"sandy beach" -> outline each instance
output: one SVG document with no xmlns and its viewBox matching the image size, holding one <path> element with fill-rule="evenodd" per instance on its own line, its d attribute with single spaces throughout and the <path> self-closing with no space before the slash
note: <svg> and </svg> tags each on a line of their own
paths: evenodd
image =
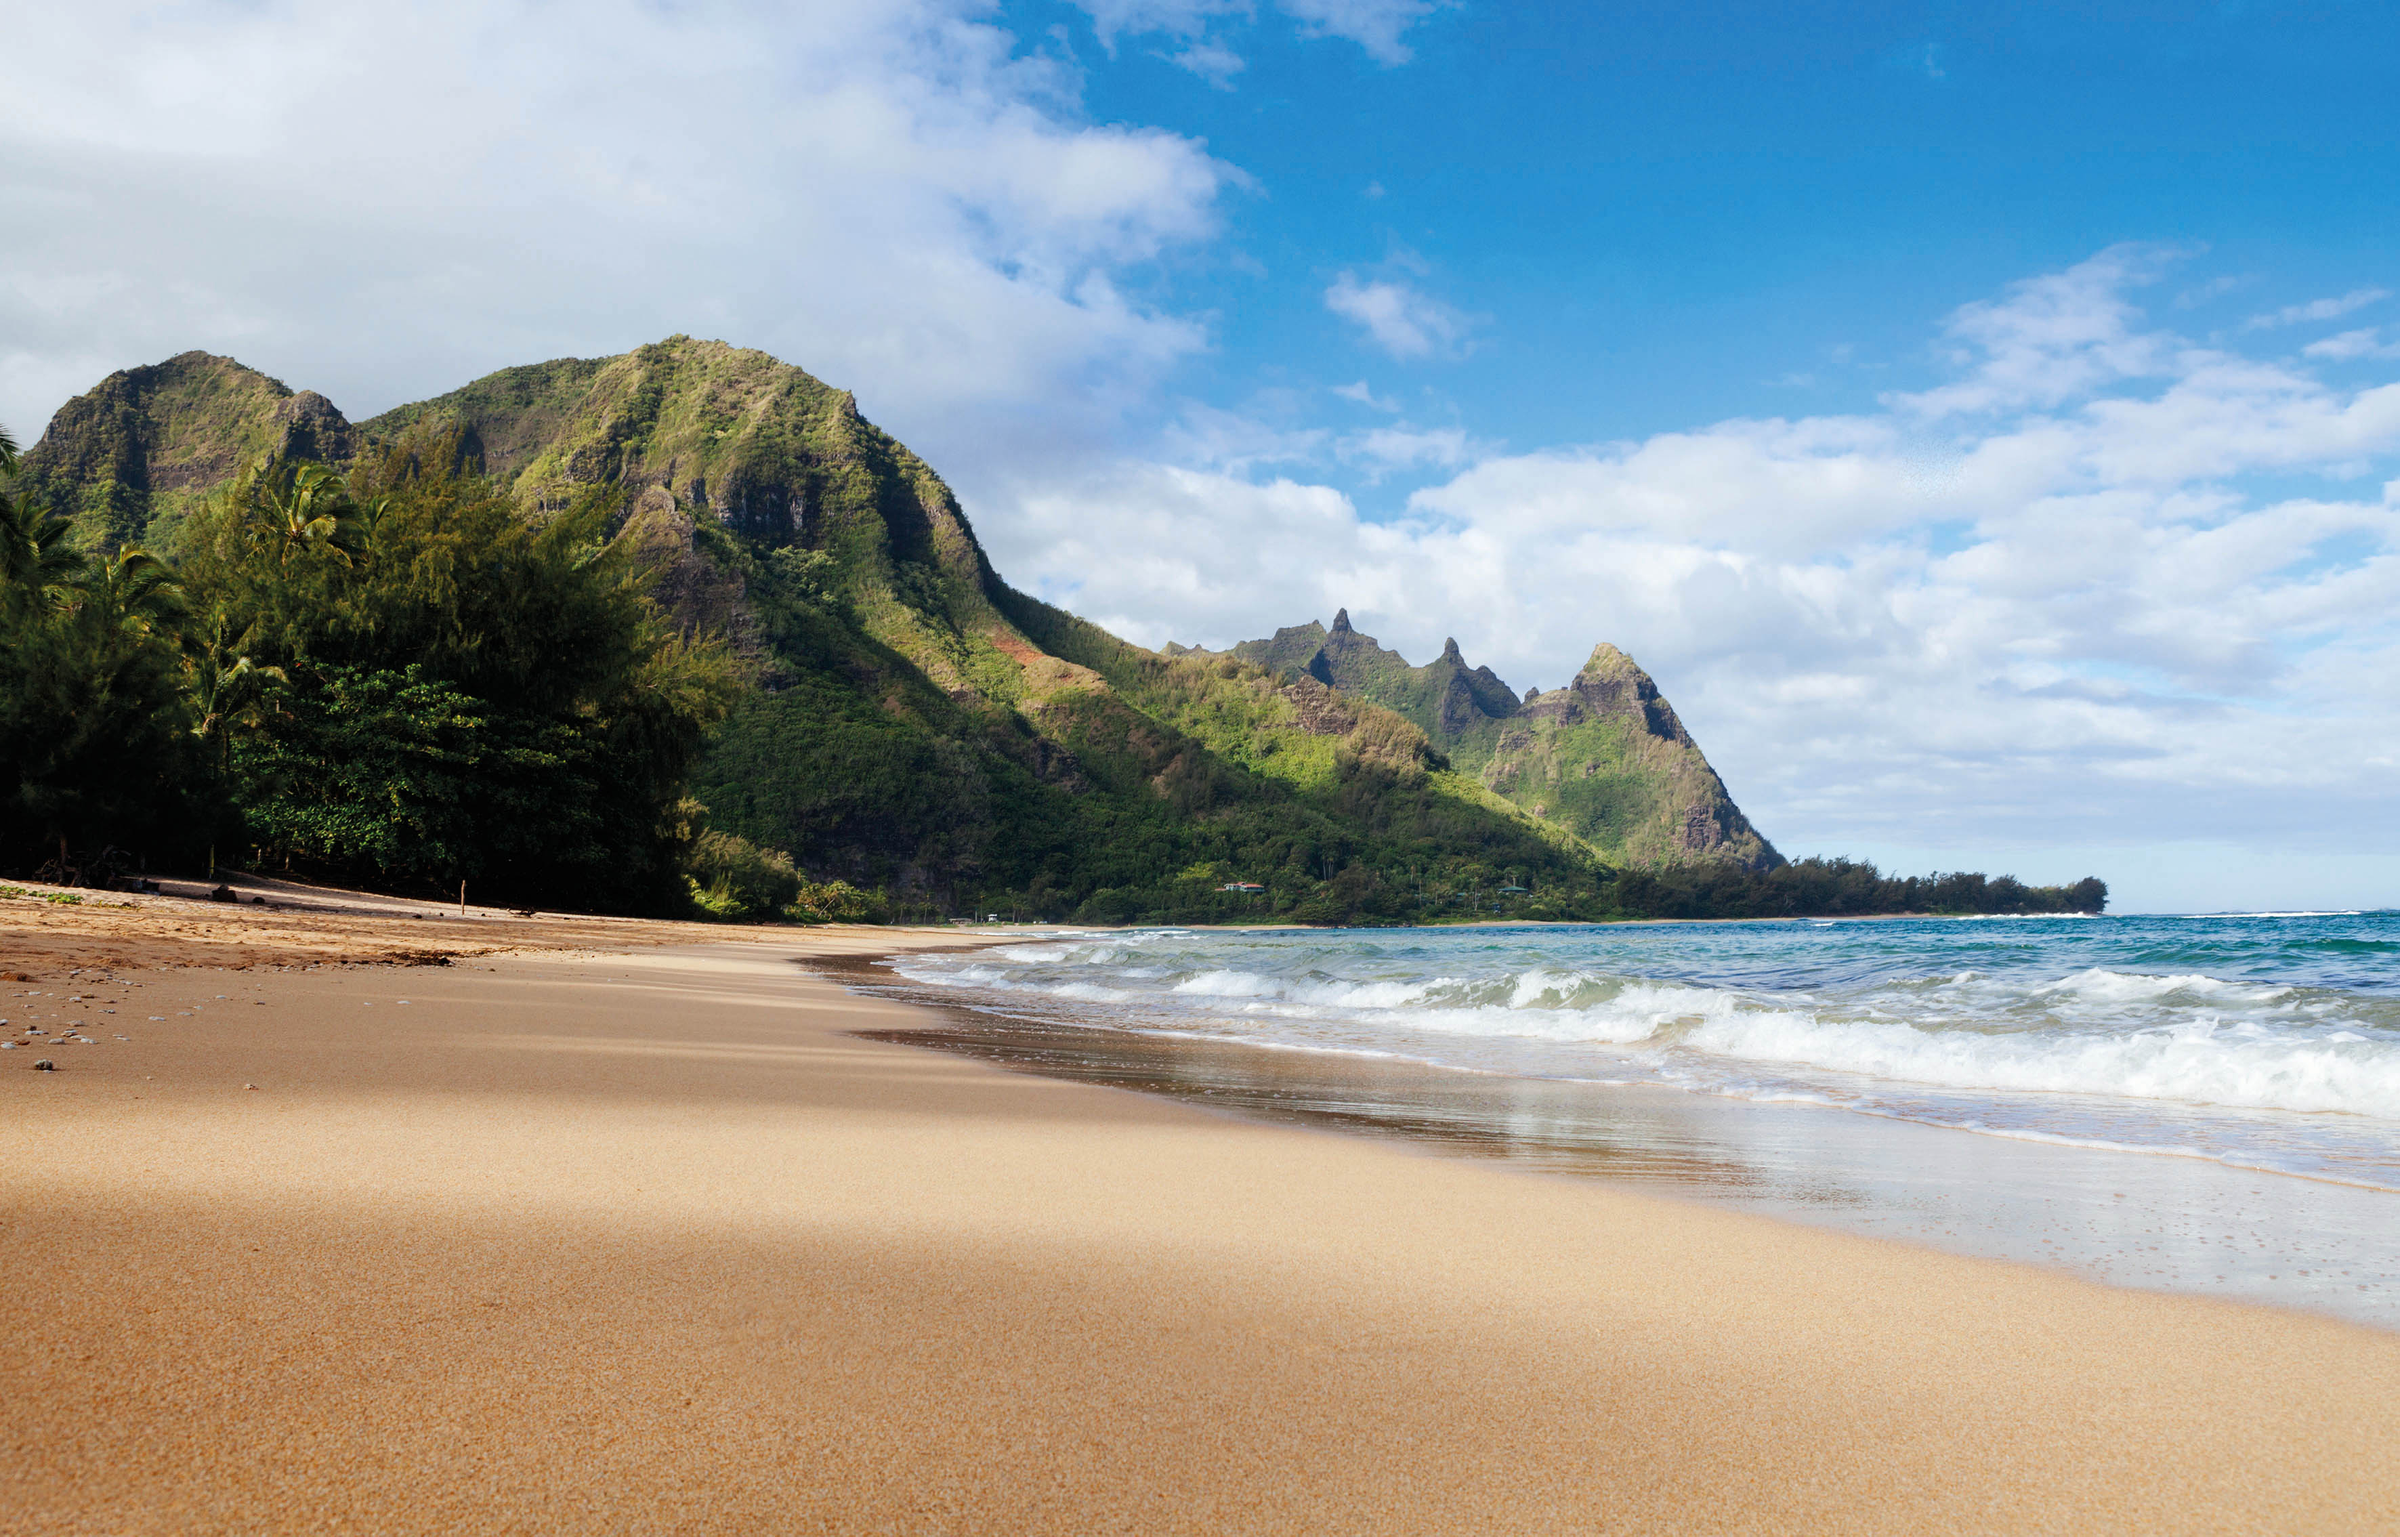
<svg viewBox="0 0 2400 1537">
<path fill-rule="evenodd" d="M 1317 1132 L 1260 1126 L 1121 1091 L 1034 1077 L 847 1033 L 907 1028 L 927 1017 L 809 976 L 807 960 L 960 942 L 946 934 L 214 909 L 190 902 L 72 908 L 0 903 L 0 1036 L 44 1043 L 0 1053 L 0 1265 L 17 1305 L 0 1349 L 0 1532 L 2384 1532 L 2400 1527 L 2400 1337 L 2305 1315 L 2134 1291 Z"/>
</svg>

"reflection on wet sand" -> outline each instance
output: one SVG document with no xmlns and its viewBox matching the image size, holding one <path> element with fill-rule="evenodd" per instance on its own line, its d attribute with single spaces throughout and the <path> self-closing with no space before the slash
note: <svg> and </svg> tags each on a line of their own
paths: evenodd
<svg viewBox="0 0 2400 1537">
<path fill-rule="evenodd" d="M 1543 1172 L 1637 1182 L 1663 1194 L 1990 1257 L 2052 1265 L 2116 1284 L 2297 1306 L 2400 1329 L 2400 1198 L 2386 1192 L 2233 1168 L 2205 1160 L 2007 1139 L 1798 1105 L 1722 1099 L 1662 1088 L 1472 1073 L 1362 1056 L 1076 1025 L 1022 1016 L 1022 1000 L 963 1007 L 957 991 L 913 988 L 868 962 L 819 967 L 852 988 L 903 998 L 943 1017 L 941 1028 L 868 1032 L 873 1038 L 962 1055 L 1015 1070 L 1165 1096 L 1242 1117 L 1399 1139 L 1438 1153 L 1503 1159 Z"/>
<path fill-rule="evenodd" d="M 949 1028 L 861 1032 L 870 1038 L 946 1051 L 1033 1073 L 1158 1094 L 1254 1118 L 1336 1128 L 1437 1145 L 1443 1151 L 1528 1162 L 1548 1170 L 1756 1190 L 1767 1183 L 1762 1173 L 1711 1148 L 1674 1115 L 1680 1095 L 1638 1089 L 1599 1101 L 1589 1086 L 1448 1073 L 1410 1065 L 984 1016 L 953 1010 Z M 940 1000 L 904 993 L 912 1002 L 935 1008 Z"/>
</svg>

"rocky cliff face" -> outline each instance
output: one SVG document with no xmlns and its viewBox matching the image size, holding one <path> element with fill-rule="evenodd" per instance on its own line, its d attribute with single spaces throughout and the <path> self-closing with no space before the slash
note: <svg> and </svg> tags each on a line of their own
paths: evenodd
<svg viewBox="0 0 2400 1537">
<path fill-rule="evenodd" d="M 1755 869 L 1783 861 L 1743 814 L 1650 676 L 1615 646 L 1602 643 L 1569 686 L 1543 695 L 1530 689 L 1522 700 L 1487 667 L 1468 667 L 1453 638 L 1434 662 L 1418 668 L 1355 629 L 1342 609 L 1329 627 L 1312 622 L 1232 647 L 1233 656 L 1389 708 L 1417 724 L 1453 765 L 1523 809 L 1569 830 L 1608 859 L 1640 865 L 1726 859 Z"/>
<path fill-rule="evenodd" d="M 871 518 L 884 523 L 896 559 L 981 556 L 946 486 L 928 466 L 861 416 L 854 397 L 762 352 L 678 336 L 605 360 L 564 360 L 503 370 L 438 398 L 394 409 L 363 424 L 369 433 L 401 444 L 452 428 L 463 432 L 484 469 L 531 506 L 553 503 L 602 482 L 666 489 L 682 506 L 752 540 L 823 546 Z"/>
<path fill-rule="evenodd" d="M 998 582 L 954 496 L 930 467 L 860 415 L 855 398 L 761 352 L 678 336 L 614 358 L 561 360 L 502 370 L 445 395 L 353 424 L 323 395 L 291 388 L 232 359 L 196 352 L 116 374 L 62 408 L 26 460 L 25 486 L 78 516 L 90 543 L 171 545 L 181 515 L 263 455 L 307 459 L 342 467 L 369 451 L 461 454 L 537 513 L 605 485 L 623 488 L 632 532 L 661 571 L 660 596 L 690 628 L 726 629 L 745 650 L 751 645 L 741 579 L 698 550 L 693 525 L 703 520 L 761 555 L 787 546 L 818 554 L 818 577 L 853 603 L 868 632 L 926 670 L 948 693 L 1014 699 L 1021 691 L 1004 639 L 1014 633 L 989 600 Z"/>
<path fill-rule="evenodd" d="M 79 537 L 101 547 L 168 542 L 183 512 L 261 455 L 279 455 L 339 464 L 352 458 L 363 439 L 332 403 L 312 390 L 295 393 L 283 383 L 227 358 L 193 350 L 154 365 L 120 371 L 61 408 L 24 461 L 22 485 L 77 521 Z"/>
<path fill-rule="evenodd" d="M 1437 741 L 1465 733 L 1486 722 L 1515 714 L 1519 704 L 1512 690 L 1486 667 L 1468 668 L 1453 638 L 1436 661 L 1419 668 L 1352 627 L 1346 609 L 1338 610 L 1330 628 L 1315 622 L 1279 630 L 1272 639 L 1246 642 L 1232 648 L 1232 655 L 1279 672 L 1308 675 L 1329 686 L 1382 706 L 1411 720 Z"/>
</svg>

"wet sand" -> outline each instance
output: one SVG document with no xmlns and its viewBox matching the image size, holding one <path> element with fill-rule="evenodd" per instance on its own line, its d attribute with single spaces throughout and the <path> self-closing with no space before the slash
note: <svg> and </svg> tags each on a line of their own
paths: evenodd
<svg viewBox="0 0 2400 1537">
<path fill-rule="evenodd" d="M 942 1023 L 868 1034 L 1070 1081 L 1137 1090 L 1253 1120 L 1393 1139 L 1431 1153 L 1506 1161 L 1529 1170 L 1599 1179 L 1655 1194 L 1987 1258 L 2037 1264 L 2109 1284 L 2291 1307 L 2400 1332 L 2400 1194 L 2381 1188 L 2275 1175 L 2206 1159 L 1988 1135 L 1812 1104 L 1761 1102 L 1650 1085 L 1463 1071 L 1400 1058 L 1285 1049 L 1240 1040 L 1100 1026 L 1087 1007 L 1071 1023 L 1051 1017 L 1059 1002 L 907 982 L 886 962 L 866 957 L 814 965 L 850 985 L 935 1011 Z"/>
<path fill-rule="evenodd" d="M 218 915 L 191 933 L 192 910 L 32 912 L 1 906 L 0 1016 L 81 1017 L 94 1045 L 0 1053 L 0 1265 L 16 1304 L 0 1349 L 0 1531 L 933 1531 L 2372 1532 L 2400 1525 L 2400 1338 L 2307 1315 L 2148 1294 L 1322 1132 L 1241 1123 L 1148 1096 L 1030 1076 L 849 1033 L 930 1023 L 928 1016 L 803 975 L 798 958 L 955 942 L 951 936 L 509 922 L 403 925 L 409 949 L 454 948 L 452 965 L 329 964 L 398 945 L 372 918 Z"/>
</svg>

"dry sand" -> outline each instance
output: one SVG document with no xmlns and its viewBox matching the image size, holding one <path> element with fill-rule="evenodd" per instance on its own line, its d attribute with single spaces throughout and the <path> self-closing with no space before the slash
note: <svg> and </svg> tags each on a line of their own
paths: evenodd
<svg viewBox="0 0 2400 1537">
<path fill-rule="evenodd" d="M 100 1042 L 0 1052 L 0 1273 L 11 1303 L 0 1359 L 0 1532 L 174 1532 L 2388 1532 L 2400 1527 L 2400 1337 L 2271 1310 L 2154 1296 L 1327 1134 L 1238 1124 L 1181 1106 L 844 1036 L 917 1017 L 802 976 L 793 958 L 945 941 L 882 931 L 740 934 L 670 925 L 406 922 L 197 908 L 44 909 L 0 903 L 0 1001 L 8 1038 L 63 1009 Z M 481 952 L 445 966 L 269 964 L 442 948 Z"/>
</svg>

